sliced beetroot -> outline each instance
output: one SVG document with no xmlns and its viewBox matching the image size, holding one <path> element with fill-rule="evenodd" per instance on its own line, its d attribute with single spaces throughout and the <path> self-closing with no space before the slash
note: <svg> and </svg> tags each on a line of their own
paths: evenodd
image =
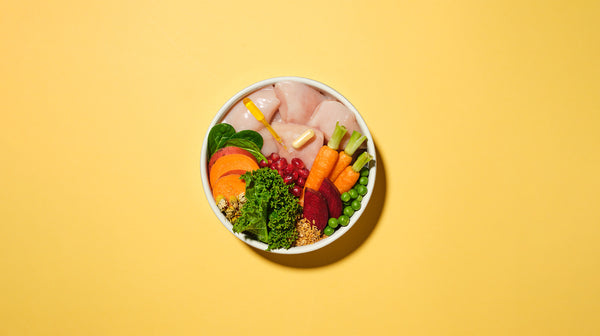
<svg viewBox="0 0 600 336">
<path fill-rule="evenodd" d="M 323 195 L 327 202 L 329 217 L 334 218 L 338 218 L 342 214 L 343 206 L 341 199 L 341 196 L 336 186 L 327 178 L 323 180 L 323 181 L 318 191 Z"/>
<path fill-rule="evenodd" d="M 329 217 L 327 202 L 324 196 L 318 191 L 308 188 L 306 188 L 304 192 L 304 206 L 303 213 L 305 218 L 319 229 L 323 231 L 327 224 Z"/>
</svg>

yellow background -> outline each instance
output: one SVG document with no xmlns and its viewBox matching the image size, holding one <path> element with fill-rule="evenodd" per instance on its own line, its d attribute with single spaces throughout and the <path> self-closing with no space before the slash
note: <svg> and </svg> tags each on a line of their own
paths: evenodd
<svg viewBox="0 0 600 336">
<path fill-rule="evenodd" d="M 0 335 L 600 335 L 600 32 L 600 1 L 294 1 L 11 1 L 0 2 Z M 235 92 L 259 80 L 282 75 L 306 76 L 335 87 L 359 109 L 374 135 L 379 157 L 377 187 L 365 216 L 342 240 L 318 253 L 301 256 L 272 256 L 253 250 L 227 232 L 209 208 L 201 186 L 199 161 L 202 139 L 214 114 Z"/>
</svg>

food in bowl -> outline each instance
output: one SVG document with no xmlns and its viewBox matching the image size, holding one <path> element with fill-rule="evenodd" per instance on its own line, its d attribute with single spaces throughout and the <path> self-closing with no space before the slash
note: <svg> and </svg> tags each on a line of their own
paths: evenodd
<svg viewBox="0 0 600 336">
<path fill-rule="evenodd" d="M 214 202 L 230 226 L 231 231 L 263 246 L 268 251 L 282 251 L 315 244 L 334 236 L 345 229 L 360 214 L 370 195 L 368 186 L 374 186 L 369 176 L 374 167 L 374 149 L 370 135 L 359 114 L 341 95 L 319 83 L 301 78 L 287 77 L 266 81 L 260 86 L 234 97 L 211 127 L 207 136 L 203 163 Z"/>
</svg>

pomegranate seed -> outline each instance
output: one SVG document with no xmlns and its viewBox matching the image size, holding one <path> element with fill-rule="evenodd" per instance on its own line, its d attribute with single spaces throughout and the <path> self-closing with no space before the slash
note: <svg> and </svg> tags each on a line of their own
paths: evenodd
<svg viewBox="0 0 600 336">
<path fill-rule="evenodd" d="M 263 160 L 262 159 L 259 163 L 259 167 L 262 168 L 266 167 L 270 164 L 267 161 Z"/>
<path fill-rule="evenodd" d="M 292 159 L 291 163 L 296 169 L 300 169 L 305 167 L 305 166 L 302 160 L 298 158 L 293 158 L 295 159 Z"/>
<path fill-rule="evenodd" d="M 302 168 L 297 172 L 299 172 L 299 176 L 305 179 L 307 178 L 309 174 L 309 170 L 306 168 Z"/>
<path fill-rule="evenodd" d="M 294 181 L 298 180 L 299 176 L 299 175 L 298 171 L 293 171 L 291 174 L 293 178 Z"/>
<path fill-rule="evenodd" d="M 296 184 L 301 187 L 304 187 L 306 180 L 305 178 L 301 177 L 300 177 L 296 180 Z"/>
<path fill-rule="evenodd" d="M 297 185 L 296 185 L 292 187 L 290 191 L 292 195 L 297 196 L 295 197 L 300 197 L 302 192 L 302 188 Z"/>
<path fill-rule="evenodd" d="M 285 175 L 283 178 L 283 180 L 285 184 L 289 184 L 293 183 L 293 177 L 290 175 Z"/>
<path fill-rule="evenodd" d="M 275 161 L 279 160 L 280 156 L 277 152 L 272 152 L 269 156 L 269 158 L 273 160 L 274 161 Z"/>
<path fill-rule="evenodd" d="M 285 175 L 285 174 L 282 170 L 278 170 L 278 174 L 283 178 Z"/>
<path fill-rule="evenodd" d="M 269 166 L 269 168 L 273 170 L 277 170 L 276 163 L 270 163 Z"/>
<path fill-rule="evenodd" d="M 284 172 L 287 174 L 291 174 L 290 175 L 294 173 L 295 171 L 293 166 L 292 165 L 288 165 L 284 168 Z"/>
</svg>

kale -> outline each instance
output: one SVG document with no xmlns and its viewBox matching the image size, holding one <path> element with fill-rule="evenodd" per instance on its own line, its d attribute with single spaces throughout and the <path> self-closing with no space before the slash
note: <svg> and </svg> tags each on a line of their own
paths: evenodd
<svg viewBox="0 0 600 336">
<path fill-rule="evenodd" d="M 234 232 L 243 232 L 267 244 L 269 250 L 282 248 L 289 249 L 297 238 L 296 223 L 302 211 L 297 199 L 289 191 L 289 186 L 284 183 L 280 175 L 274 170 L 267 168 L 262 168 L 251 172 L 247 172 L 239 178 L 246 181 L 246 202 L 241 210 L 241 215 L 233 226 Z"/>
</svg>

